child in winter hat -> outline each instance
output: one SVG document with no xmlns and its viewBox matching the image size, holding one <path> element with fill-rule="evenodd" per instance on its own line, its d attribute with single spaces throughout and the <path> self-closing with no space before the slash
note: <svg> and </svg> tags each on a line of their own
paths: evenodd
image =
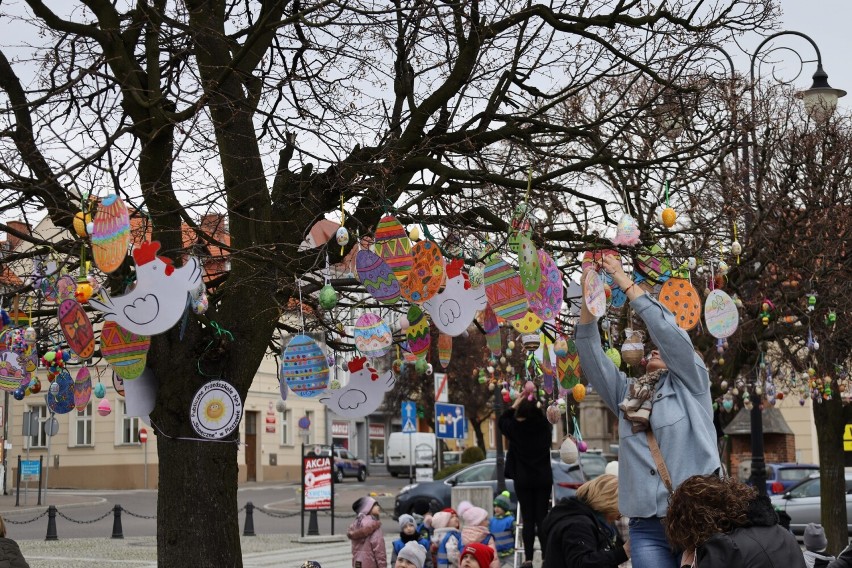
<svg viewBox="0 0 852 568">
<path fill-rule="evenodd" d="M 807 568 L 814 568 L 815 565 L 826 566 L 835 559 L 833 556 L 823 554 L 828 544 L 823 527 L 819 524 L 809 523 L 805 529 L 803 538 L 805 547 L 803 554 L 804 560 Z M 819 559 L 819 564 L 816 563 Z"/>
<path fill-rule="evenodd" d="M 495 537 L 490 533 L 489 526 L 489 517 L 487 511 L 479 507 L 471 506 L 465 508 L 462 515 L 464 525 L 461 532 L 462 536 L 462 545 L 466 547 L 467 545 L 477 543 L 482 544 L 490 548 L 493 551 L 491 568 L 499 568 L 499 561 L 497 558 L 497 551 Z M 488 568 L 486 565 L 480 568 Z"/>
<path fill-rule="evenodd" d="M 424 568 L 426 557 L 426 549 L 416 541 L 409 541 L 401 549 L 394 564 L 395 568 Z"/>
<path fill-rule="evenodd" d="M 431 567 L 431 561 L 426 562 L 425 555 L 431 544 L 429 538 L 421 537 L 417 530 L 416 520 L 412 515 L 406 514 L 402 514 L 398 520 L 400 529 L 399 538 L 395 539 L 392 544 L 393 548 L 391 563 L 395 564 L 397 559 L 406 545 L 413 542 L 423 548 L 424 552 L 424 560 L 419 568 Z"/>
<path fill-rule="evenodd" d="M 480 543 L 473 543 L 466 546 L 462 552 L 460 564 L 461 568 L 488 568 L 494 560 L 494 551 L 489 547 Z"/>
</svg>

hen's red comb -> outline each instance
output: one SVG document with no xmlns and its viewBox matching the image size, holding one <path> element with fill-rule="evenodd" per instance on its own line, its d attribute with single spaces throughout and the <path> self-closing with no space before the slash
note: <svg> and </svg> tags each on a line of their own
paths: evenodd
<svg viewBox="0 0 852 568">
<path fill-rule="evenodd" d="M 149 242 L 151 241 L 146 241 L 134 248 L 132 253 L 135 262 L 138 267 L 152 261 L 157 257 L 157 253 L 161 246 L 161 244 L 157 241 Z"/>
<path fill-rule="evenodd" d="M 447 278 L 455 278 L 461 274 L 461 270 L 464 265 L 464 260 L 460 258 L 456 258 L 449 263 L 446 268 Z"/>
<path fill-rule="evenodd" d="M 363 369 L 366 363 L 367 359 L 366 357 L 357 357 L 349 362 L 348 366 L 350 373 L 358 372 Z"/>
</svg>

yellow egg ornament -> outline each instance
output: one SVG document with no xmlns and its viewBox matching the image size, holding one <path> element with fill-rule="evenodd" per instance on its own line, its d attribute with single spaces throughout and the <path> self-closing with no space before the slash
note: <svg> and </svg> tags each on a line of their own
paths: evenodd
<svg viewBox="0 0 852 568">
<path fill-rule="evenodd" d="M 409 232 L 408 234 L 411 241 L 416 241 L 420 240 L 420 231 L 418 227 L 414 226 Z"/>
<path fill-rule="evenodd" d="M 662 212 L 661 216 L 661 220 L 664 227 L 669 228 L 673 227 L 677 219 L 677 215 L 674 209 L 670 207 L 666 207 Z"/>
<path fill-rule="evenodd" d="M 78 211 L 75 215 L 73 221 L 73 226 L 74 230 L 78 237 L 84 238 L 90 233 L 87 229 L 88 224 L 92 222 L 92 216 L 89 214 L 85 214 L 81 211 Z"/>
<path fill-rule="evenodd" d="M 577 383 L 572 389 L 572 395 L 575 401 L 579 403 L 583 401 L 586 395 L 586 387 L 581 383 Z"/>
</svg>

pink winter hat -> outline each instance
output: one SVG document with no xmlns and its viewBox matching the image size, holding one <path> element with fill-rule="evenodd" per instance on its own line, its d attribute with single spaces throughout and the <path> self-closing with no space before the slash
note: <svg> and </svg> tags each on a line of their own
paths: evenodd
<svg viewBox="0 0 852 568">
<path fill-rule="evenodd" d="M 478 526 L 488 519 L 488 514 L 486 510 L 475 506 L 471 506 L 462 513 L 462 517 L 466 526 Z"/>
<path fill-rule="evenodd" d="M 465 511 L 474 506 L 468 501 L 463 499 L 459 504 L 456 510 L 457 511 L 457 515 L 463 518 Z"/>
<path fill-rule="evenodd" d="M 432 529 L 439 529 L 446 528 L 448 525 L 452 516 L 450 512 L 440 511 L 442 512 L 435 513 L 432 517 Z"/>
</svg>

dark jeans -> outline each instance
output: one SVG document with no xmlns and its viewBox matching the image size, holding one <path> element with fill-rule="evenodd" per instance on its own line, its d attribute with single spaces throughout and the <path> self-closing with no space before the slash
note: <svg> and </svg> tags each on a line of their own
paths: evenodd
<svg viewBox="0 0 852 568">
<path fill-rule="evenodd" d="M 535 539 L 538 533 L 543 558 L 546 544 L 541 537 L 541 525 L 548 511 L 551 495 L 551 487 L 520 487 L 515 484 L 515 490 L 521 510 L 521 520 L 523 525 L 522 534 L 526 561 L 532 561 L 534 553 Z"/>
</svg>

